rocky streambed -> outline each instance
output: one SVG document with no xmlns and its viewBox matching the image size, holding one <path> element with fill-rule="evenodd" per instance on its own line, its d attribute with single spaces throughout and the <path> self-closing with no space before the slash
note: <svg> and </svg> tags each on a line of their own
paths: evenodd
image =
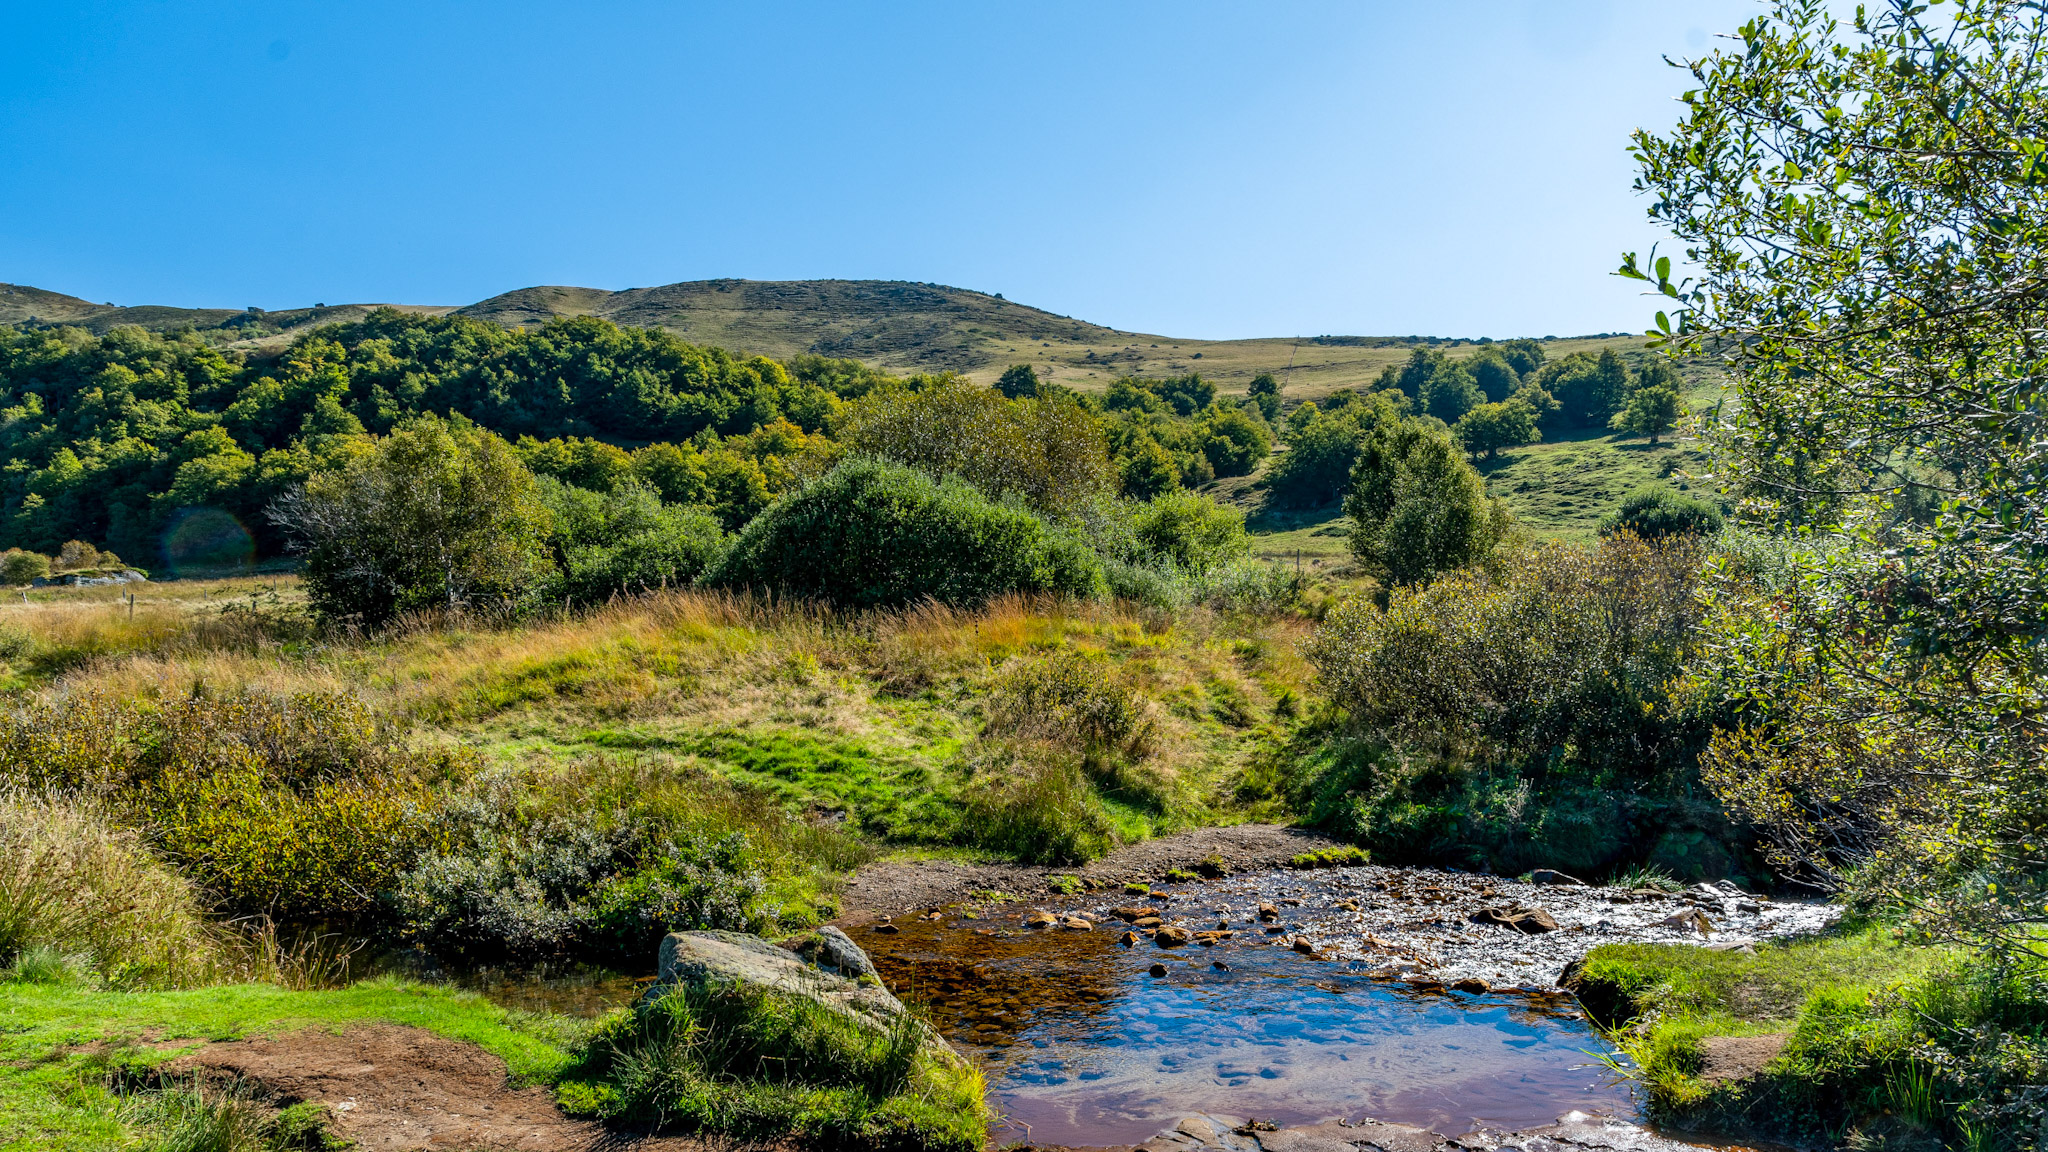
<svg viewBox="0 0 2048 1152">
<path fill-rule="evenodd" d="M 1077 1147 L 1293 1148 L 1291 1133 L 1316 1131 L 1317 1147 L 1394 1145 L 1348 1136 L 1341 1123 L 1374 1122 L 1420 1147 L 1477 1133 L 1536 1132 L 1577 1113 L 1576 1136 L 1634 1147 L 1658 1139 L 1630 1126 L 1638 1111 L 1633 1086 L 1607 1063 L 1616 1057 L 1559 985 L 1567 966 L 1603 942 L 1658 941 L 1733 948 L 1824 928 L 1836 913 L 1824 905 L 1766 899 L 1728 885 L 1700 885 L 1681 893 L 1592 887 L 1548 874 L 1540 884 L 1451 871 L 1363 866 L 1302 871 L 1267 868 L 1203 881 L 1100 885 L 1095 891 L 961 902 L 848 927 L 895 994 L 929 1005 L 940 1031 L 986 1067 L 998 1108 L 1010 1119 L 1005 1141 Z"/>
</svg>

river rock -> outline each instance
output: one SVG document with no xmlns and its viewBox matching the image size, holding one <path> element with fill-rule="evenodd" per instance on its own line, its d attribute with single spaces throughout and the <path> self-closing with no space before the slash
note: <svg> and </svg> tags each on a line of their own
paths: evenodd
<svg viewBox="0 0 2048 1152">
<path fill-rule="evenodd" d="M 1187 929 L 1176 926 L 1167 926 L 1159 929 L 1153 936 L 1154 943 L 1162 947 L 1178 947 L 1186 944 L 1192 939 L 1192 935 Z"/>
<path fill-rule="evenodd" d="M 1469 918 L 1472 922 L 1491 924 L 1507 927 L 1524 934 L 1539 934 L 1557 931 L 1559 926 L 1547 910 L 1541 908 L 1525 909 L 1483 908 L 1473 913 Z"/>
<path fill-rule="evenodd" d="M 643 998 L 651 1003 L 679 987 L 724 984 L 757 987 L 811 999 L 862 1023 L 884 1028 L 904 1012 L 904 1006 L 876 981 L 860 982 L 810 965 L 793 952 L 747 934 L 715 930 L 672 933 L 660 945 L 657 980 Z"/>
<path fill-rule="evenodd" d="M 1058 922 L 1057 918 L 1042 910 L 1033 910 L 1022 917 L 1023 926 L 1032 929 L 1046 929 L 1055 926 Z"/>
<path fill-rule="evenodd" d="M 1659 921 L 1659 926 L 1683 930 L 1692 930 L 1704 935 L 1710 934 L 1712 930 L 1712 921 L 1697 908 L 1688 908 Z"/>
<path fill-rule="evenodd" d="M 1261 902 L 1258 907 L 1257 915 L 1260 920 L 1267 921 L 1277 920 L 1280 915 L 1279 909 L 1273 904 L 1269 902 Z"/>
<path fill-rule="evenodd" d="M 821 970 L 855 980 L 865 977 L 876 977 L 876 971 L 866 953 L 837 927 L 826 925 L 799 939 L 792 950 L 808 962 Z"/>
</svg>

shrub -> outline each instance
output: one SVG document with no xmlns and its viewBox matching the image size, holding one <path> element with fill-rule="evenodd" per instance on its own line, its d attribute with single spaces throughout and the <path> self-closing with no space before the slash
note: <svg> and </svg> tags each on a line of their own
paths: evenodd
<svg viewBox="0 0 2048 1152">
<path fill-rule="evenodd" d="M 629 479 L 602 494 L 549 481 L 540 484 L 540 496 L 554 515 L 550 541 L 560 568 L 560 587 L 548 592 L 584 604 L 601 603 L 617 593 L 633 593 L 687 585 L 719 559 L 726 539 L 717 519 L 704 509 L 662 504 L 655 490 Z"/>
<path fill-rule="evenodd" d="M 373 914 L 376 897 L 428 842 L 434 784 L 467 771 L 468 757 L 455 751 L 414 753 L 356 697 L 345 693 L 309 693 L 287 696 L 250 692 L 220 697 L 196 695 L 155 705 L 110 701 L 91 693 L 41 700 L 0 716 L 0 782 L 94 793 L 196 877 L 226 912 L 308 920 L 350 920 Z"/>
<path fill-rule="evenodd" d="M 1183 491 L 1164 494 L 1137 507 L 1132 518 L 1133 535 L 1147 560 L 1166 563 L 1190 572 L 1205 572 L 1216 565 L 1249 555 L 1251 544 L 1245 530 L 1243 513 L 1197 494 Z"/>
<path fill-rule="evenodd" d="M 51 559 L 41 554 L 11 547 L 0 559 L 0 580 L 11 585 L 26 585 L 38 578 L 47 577 L 52 570 Z"/>
<path fill-rule="evenodd" d="M 1264 425 L 1241 411 L 1231 409 L 1217 412 L 1202 423 L 1200 430 L 1202 450 L 1217 477 L 1250 475 L 1271 451 L 1272 436 Z"/>
<path fill-rule="evenodd" d="M 1532 410 L 1517 400 L 1479 404 L 1465 413 L 1452 428 L 1452 434 L 1468 452 L 1491 460 L 1501 448 L 1519 446 L 1540 440 Z"/>
<path fill-rule="evenodd" d="M 1649 856 L 1662 837 L 1698 837 L 1702 849 L 1681 862 L 1686 872 L 1727 869 L 1733 832 L 1715 807 L 1688 798 L 1698 792 L 1697 761 L 1719 718 L 1711 702 L 1678 692 L 1678 678 L 1696 646 L 1698 548 L 1683 538 L 1652 543 L 1618 536 L 1594 551 L 1552 543 L 1506 557 L 1495 572 L 1450 573 L 1425 588 L 1395 588 L 1384 609 L 1361 597 L 1334 608 L 1304 649 L 1353 735 L 1306 736 L 1290 760 L 1297 811 L 1389 859 L 1487 862 L 1509 871 L 1542 864 L 1580 872 Z"/>
<path fill-rule="evenodd" d="M 102 814 L 78 804 L 40 798 L 17 792 L 0 794 L 0 961 L 11 962 L 33 951 L 83 956 L 97 973 L 116 984 L 177 983 L 197 975 L 211 950 L 192 885 L 153 855 L 137 836 L 114 825 Z"/>
<path fill-rule="evenodd" d="M 1590 550 L 1553 542 L 1508 557 L 1498 574 L 1456 572 L 1425 588 L 1396 589 L 1384 609 L 1360 597 L 1330 612 L 1305 649 L 1334 701 L 1359 722 L 1396 743 L 1450 757 L 1509 764 L 1544 759 L 1555 749 L 1568 749 L 1573 763 L 1587 771 L 1653 778 L 1696 750 L 1705 733 L 1672 722 L 1662 708 L 1693 644 L 1700 610 L 1693 597 L 1700 553 L 1684 540 L 1650 543 L 1619 537 Z"/>
<path fill-rule="evenodd" d="M 1107 592 L 1101 563 L 1090 550 L 1060 535 L 1027 511 L 997 505 L 964 483 L 935 481 L 906 467 L 875 460 L 857 460 L 841 465 L 826 477 L 783 498 L 747 528 L 704 580 L 715 586 L 762 588 L 857 608 L 901 605 L 927 598 L 954 605 L 979 603 L 1004 592 L 1052 592 L 1091 597 Z"/>
<path fill-rule="evenodd" d="M 63 571 L 94 568 L 100 564 L 100 551 L 89 543 L 79 540 L 70 540 L 63 544 L 55 561 L 54 568 Z"/>
<path fill-rule="evenodd" d="M 849 452 L 892 460 L 938 478 L 957 477 L 992 497 L 1014 496 L 1040 512 L 1061 514 L 1112 491 L 1116 481 L 1099 421 L 1081 405 L 1067 398 L 1008 400 L 999 392 L 950 377 L 923 391 L 890 390 L 869 396 L 849 407 L 838 435 Z"/>
<path fill-rule="evenodd" d="M 405 422 L 336 469 L 320 472 L 272 506 L 270 516 L 305 556 L 304 585 L 312 607 L 323 619 L 379 627 L 401 613 L 429 610 L 514 612 L 530 601 L 549 569 L 543 542 L 551 521 L 532 476 L 510 444 L 464 420 L 421 416 Z"/>
<path fill-rule="evenodd" d="M 1109 668 L 1076 652 L 1062 652 L 1041 658 L 1015 660 L 990 689 L 986 699 L 987 731 L 1004 736 L 1047 739 L 1090 755 L 1118 755 L 1141 760 L 1150 754 L 1156 727 L 1148 700 L 1119 681 Z"/>
<path fill-rule="evenodd" d="M 436 819 L 441 846 L 399 880 L 391 904 L 403 932 L 435 954 L 483 964 L 578 958 L 613 964 L 643 963 L 668 931 L 713 928 L 759 931 L 811 922 L 824 878 L 863 863 L 869 854 L 849 833 L 794 820 L 769 798 L 743 793 L 715 777 L 686 775 L 654 765 L 595 758 L 559 770 L 486 775 L 445 805 Z"/>
<path fill-rule="evenodd" d="M 1647 540 L 1676 535 L 1709 536 L 1719 532 L 1723 525 L 1723 516 L 1719 508 L 1707 500 L 1659 485 L 1639 490 L 1626 498 L 1618 510 L 1602 522 L 1599 529 L 1601 536 L 1610 536 L 1625 532 Z"/>
</svg>

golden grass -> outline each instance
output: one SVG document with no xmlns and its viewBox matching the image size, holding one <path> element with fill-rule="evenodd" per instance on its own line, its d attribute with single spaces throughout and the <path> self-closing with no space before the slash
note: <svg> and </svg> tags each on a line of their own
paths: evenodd
<svg viewBox="0 0 2048 1152">
<path fill-rule="evenodd" d="M 1209 800 L 1272 736 L 1279 701 L 1304 694 L 1313 674 L 1297 650 L 1312 624 L 1296 617 L 1241 617 L 1195 608 L 1171 614 L 1124 603 L 1006 595 L 975 609 L 925 604 L 894 612 L 835 613 L 814 605 L 712 591 L 671 591 L 630 598 L 571 615 L 505 627 L 422 619 L 378 637 L 301 639 L 293 631 L 294 582 L 273 580 L 248 611 L 249 582 L 220 582 L 137 603 L 132 619 L 124 601 L 54 598 L 0 611 L 0 624 L 17 623 L 34 637 L 33 654 L 15 662 L 14 689 L 91 687 L 114 698 L 167 699 L 209 691 L 355 692 L 423 740 L 470 743 L 498 762 L 560 763 L 608 750 L 701 763 L 706 734 L 835 742 L 945 774 L 965 772 L 960 756 L 982 729 L 985 692 L 1004 666 L 1061 650 L 1085 652 L 1154 704 L 1158 730 L 1148 768 Z"/>
</svg>

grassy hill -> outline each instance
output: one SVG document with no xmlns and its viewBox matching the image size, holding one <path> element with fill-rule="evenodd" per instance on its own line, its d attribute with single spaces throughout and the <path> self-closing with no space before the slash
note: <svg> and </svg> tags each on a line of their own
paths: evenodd
<svg viewBox="0 0 2048 1152">
<path fill-rule="evenodd" d="M 453 311 L 511 326 L 534 326 L 560 316 L 598 315 L 619 324 L 665 328 L 693 342 L 779 358 L 808 353 L 859 360 L 895 372 L 954 370 L 986 383 L 1011 364 L 1032 363 L 1043 376 L 1083 390 L 1100 391 L 1120 375 L 1167 376 L 1198 372 L 1226 393 L 1240 392 L 1262 371 L 1284 377 L 1289 398 L 1311 399 L 1370 382 L 1386 365 L 1405 359 L 1416 345 L 1429 344 L 1467 355 L 1479 345 L 1471 341 L 1393 337 L 1321 336 L 1208 341 L 1116 330 L 967 289 L 911 282 L 834 280 L 778 282 L 715 279 L 620 291 L 560 286 L 529 287 L 466 306 L 391 305 L 409 311 L 438 315 Z M 360 319 L 378 304 L 351 304 L 268 311 L 101 304 L 28 286 L 0 284 L 0 324 L 69 324 L 100 332 L 125 323 L 161 331 L 189 324 L 231 347 L 258 352 L 281 347 L 309 326 Z M 1598 336 L 1544 340 L 1549 356 L 1639 344 L 1632 337 Z"/>
</svg>

